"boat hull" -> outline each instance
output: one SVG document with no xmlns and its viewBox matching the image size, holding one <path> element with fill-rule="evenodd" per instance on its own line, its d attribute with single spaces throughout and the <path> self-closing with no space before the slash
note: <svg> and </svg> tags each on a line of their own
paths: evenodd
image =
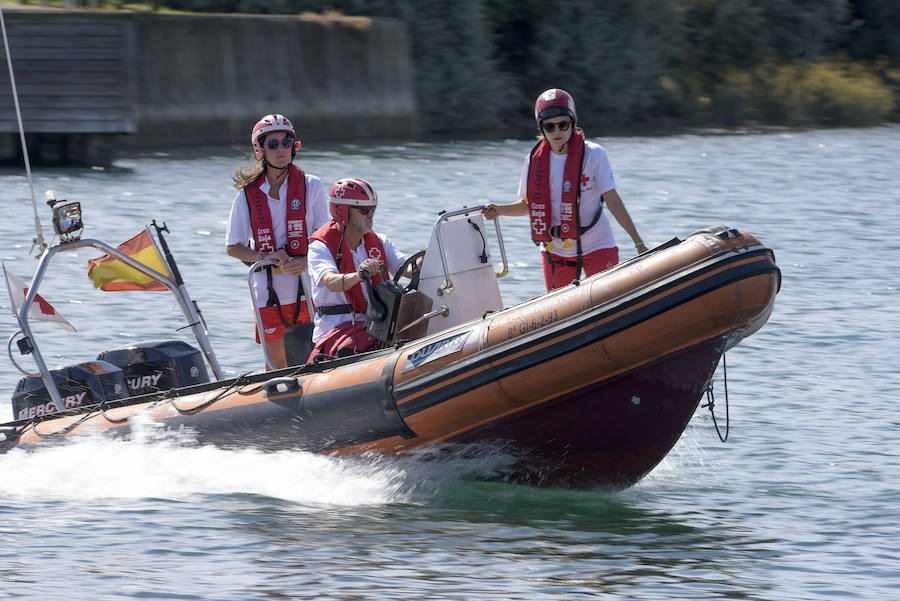
<svg viewBox="0 0 900 601">
<path fill-rule="evenodd" d="M 172 429 L 187 430 L 198 443 L 349 454 L 368 452 L 403 454 L 434 444 L 499 444 L 517 459 L 504 477 L 545 485 L 626 487 L 636 482 L 662 460 L 683 433 L 724 352 L 761 327 L 770 315 L 781 280 L 772 252 L 746 233 L 722 229 L 698 234 L 570 286 L 408 344 L 334 362 L 248 376 L 241 379 L 109 403 L 101 407 L 9 425 L 3 449 L 101 429 L 127 435 L 137 412 Z"/>
<path fill-rule="evenodd" d="M 694 413 L 715 371 L 725 343 L 722 338 L 708 341 L 612 379 L 600 382 L 560 396 L 522 412 L 477 428 L 450 440 L 457 443 L 469 443 L 486 441 L 507 441 L 506 449 L 522 458 L 510 472 L 511 479 L 531 484 L 549 484 L 575 487 L 598 486 L 621 488 L 631 486 L 652 470 L 668 453 L 678 440 Z"/>
</svg>

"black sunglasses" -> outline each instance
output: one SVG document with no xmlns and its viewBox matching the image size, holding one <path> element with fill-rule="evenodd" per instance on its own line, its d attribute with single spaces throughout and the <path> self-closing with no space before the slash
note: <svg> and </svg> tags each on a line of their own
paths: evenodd
<svg viewBox="0 0 900 601">
<path fill-rule="evenodd" d="M 376 207 L 370 206 L 366 207 L 362 206 L 352 206 L 351 208 L 361 212 L 363 215 L 367 215 L 374 214 Z"/>
<path fill-rule="evenodd" d="M 277 149 L 279 145 L 283 148 L 291 148 L 294 144 L 294 138 L 286 137 L 280 141 L 278 140 L 269 140 L 265 142 L 265 145 L 268 149 L 273 150 Z"/>
<path fill-rule="evenodd" d="M 544 131 L 550 133 L 554 132 L 558 125 L 560 131 L 564 132 L 568 130 L 572 123 L 571 119 L 566 120 L 561 122 L 552 122 L 542 123 L 542 127 Z"/>
</svg>

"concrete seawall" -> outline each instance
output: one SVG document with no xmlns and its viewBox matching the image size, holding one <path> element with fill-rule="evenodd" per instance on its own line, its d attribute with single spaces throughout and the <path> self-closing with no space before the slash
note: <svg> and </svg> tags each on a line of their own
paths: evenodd
<svg viewBox="0 0 900 601">
<path fill-rule="evenodd" d="M 84 153 L 103 144 L 110 134 L 123 134 L 116 143 L 134 147 L 184 143 L 247 143 L 250 127 L 263 113 L 280 112 L 292 119 L 302 139 L 349 139 L 408 136 L 417 134 L 413 69 L 406 26 L 397 20 L 356 17 L 217 15 L 164 15 L 149 13 L 97 13 L 74 11 L 6 9 L 5 14 L 25 127 L 37 146 L 59 144 L 56 154 L 73 152 L 62 147 L 74 147 Z M 0 151 L 8 156 L 16 128 L 8 77 L 5 73 L 0 82 L 5 98 L 0 99 L 0 132 L 5 140 Z"/>
<path fill-rule="evenodd" d="M 246 16 L 192 17 L 145 15 L 136 17 L 139 33 L 137 122 L 139 136 L 170 141 L 179 137 L 187 125 L 191 135 L 222 141 L 222 134 L 244 143 L 252 124 L 264 113 L 279 112 L 286 114 L 300 131 L 312 136 L 358 137 L 414 134 L 415 109 L 412 68 L 405 26 L 400 21 L 359 18 L 329 19 L 321 18 Z"/>
</svg>

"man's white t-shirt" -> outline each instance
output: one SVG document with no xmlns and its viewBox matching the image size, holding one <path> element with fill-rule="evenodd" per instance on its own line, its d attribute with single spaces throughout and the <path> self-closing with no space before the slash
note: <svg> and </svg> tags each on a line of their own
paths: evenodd
<svg viewBox="0 0 900 601">
<path fill-rule="evenodd" d="M 316 176 L 305 174 L 306 186 L 306 210 L 305 221 L 307 235 L 310 235 L 331 219 L 322 183 Z M 226 235 L 226 245 L 241 244 L 254 248 L 249 208 L 245 193 L 242 189 L 234 199 Z M 276 248 L 284 248 L 287 242 L 286 223 L 288 181 L 286 177 L 279 190 L 279 199 L 274 199 L 269 196 L 270 185 L 266 179 L 259 188 L 267 197 L 272 220 Z M 273 287 L 281 304 L 286 305 L 297 301 L 298 282 L 297 277 L 286 274 L 277 269 L 273 269 Z M 252 281 L 254 293 L 259 307 L 265 307 L 268 300 L 267 273 L 263 270 L 252 275 Z"/>
<path fill-rule="evenodd" d="M 606 153 L 602 147 L 585 139 L 585 150 L 581 182 L 581 193 L 579 201 L 579 221 L 582 227 L 590 224 L 600 206 L 602 194 L 616 188 L 611 166 Z M 566 156 L 551 153 L 549 175 L 550 192 L 551 226 L 558 226 L 561 222 L 561 211 L 563 179 Z M 598 222 L 581 236 L 583 255 L 602 248 L 611 248 L 617 246 L 605 208 Z M 550 242 L 543 245 L 549 251 L 559 256 L 574 257 L 578 254 L 575 240 L 564 240 L 554 237 Z M 526 198 L 530 153 L 525 160 L 518 190 L 518 199 Z"/>
<path fill-rule="evenodd" d="M 316 240 L 310 243 L 308 255 L 308 268 L 313 287 L 312 296 L 315 307 L 349 304 L 348 297 L 342 292 L 332 292 L 321 281 L 325 273 L 340 273 L 333 255 L 324 242 Z M 315 326 L 313 334 L 313 342 L 317 343 L 330 330 L 344 322 L 354 319 L 365 319 L 364 315 L 346 314 L 315 316 Z M 384 235 L 376 232 L 384 247 L 386 257 L 382 259 L 391 274 L 395 273 L 400 264 L 405 260 L 405 256 L 397 250 L 393 243 Z M 354 267 L 358 267 L 368 256 L 364 242 L 360 242 L 356 249 L 351 249 Z M 365 285 L 361 285 L 367 301 L 368 297 Z"/>
</svg>

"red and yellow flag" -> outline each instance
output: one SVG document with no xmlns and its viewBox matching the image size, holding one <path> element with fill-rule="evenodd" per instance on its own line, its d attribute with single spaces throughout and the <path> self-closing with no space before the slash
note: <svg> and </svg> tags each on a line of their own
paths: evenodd
<svg viewBox="0 0 900 601">
<path fill-rule="evenodd" d="M 88 276 L 98 288 L 107 291 L 138 290 L 150 290 L 157 291 L 168 290 L 165 286 L 129 266 L 123 262 L 108 255 L 88 261 Z M 149 231 L 145 229 L 140 233 L 117 247 L 117 249 L 137 261 L 158 272 L 171 277 L 151 238 Z"/>
</svg>

